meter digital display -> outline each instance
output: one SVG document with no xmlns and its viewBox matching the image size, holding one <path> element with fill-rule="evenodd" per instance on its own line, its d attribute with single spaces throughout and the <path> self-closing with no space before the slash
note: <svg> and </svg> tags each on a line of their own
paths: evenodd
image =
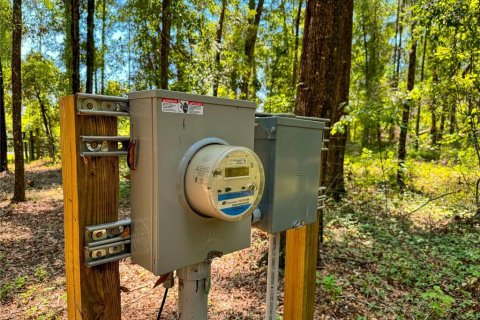
<svg viewBox="0 0 480 320">
<path fill-rule="evenodd" d="M 231 178 L 248 176 L 249 174 L 249 167 L 228 167 L 226 168 L 225 169 L 225 178 Z"/>
<path fill-rule="evenodd" d="M 248 148 L 216 144 L 212 144 L 202 148 L 193 155 L 187 167 L 185 177 L 185 195 L 188 203 L 195 212 L 201 215 L 231 221 L 237 221 L 251 214 L 257 206 L 263 193 L 264 185 L 264 173 L 262 164 L 256 154 Z"/>
</svg>

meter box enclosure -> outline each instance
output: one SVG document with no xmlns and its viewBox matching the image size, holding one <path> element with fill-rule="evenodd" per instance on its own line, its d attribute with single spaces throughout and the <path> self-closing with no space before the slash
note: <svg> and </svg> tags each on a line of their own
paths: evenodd
<svg viewBox="0 0 480 320">
<path fill-rule="evenodd" d="M 285 116 L 266 115 L 256 117 L 255 138 L 255 151 L 261 160 L 265 169 L 265 189 L 259 208 L 262 213 L 262 218 L 255 226 L 270 233 L 280 232 L 317 221 L 317 208 L 321 161 L 321 151 L 323 139 L 324 122 L 317 118 L 297 117 L 293 115 Z"/>
<path fill-rule="evenodd" d="M 135 168 L 131 171 L 132 241 L 131 253 L 132 261 L 158 275 L 249 247 L 251 224 L 250 214 L 257 206 L 263 190 L 263 170 L 260 160 L 252 151 L 254 146 L 255 103 L 244 101 L 223 99 L 162 90 L 131 92 L 129 96 L 131 131 L 131 139 L 135 141 Z"/>
</svg>

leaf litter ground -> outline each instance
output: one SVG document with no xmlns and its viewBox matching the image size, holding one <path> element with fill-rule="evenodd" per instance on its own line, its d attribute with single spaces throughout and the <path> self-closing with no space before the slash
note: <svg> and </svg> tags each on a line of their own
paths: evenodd
<svg viewBox="0 0 480 320">
<path fill-rule="evenodd" d="M 480 319 L 480 241 L 478 226 L 465 227 L 454 223 L 452 219 L 425 220 L 420 211 L 415 217 L 393 212 L 378 214 L 382 211 L 373 199 L 364 199 L 353 192 L 354 197 L 330 207 L 326 214 L 325 243 L 320 247 L 315 314 L 315 319 Z M 0 177 L 0 288 L 0 319 L 66 319 L 66 301 L 63 246 L 63 210 L 60 168 L 37 162 L 27 166 L 27 202 L 15 204 L 10 202 L 13 190 L 13 173 L 3 173 Z M 209 298 L 209 319 L 262 319 L 265 311 L 267 233 L 253 230 L 251 248 L 215 260 L 212 266 L 212 287 Z M 157 278 L 127 259 L 120 264 L 122 307 L 123 319 L 155 319 L 163 293 L 163 287 L 152 288 Z M 175 319 L 177 290 L 173 289 L 169 293 L 162 319 Z M 122 180 L 121 191 L 120 216 L 126 216 L 129 211 L 128 188 Z M 283 274 L 280 274 L 279 319 L 283 312 Z"/>
</svg>

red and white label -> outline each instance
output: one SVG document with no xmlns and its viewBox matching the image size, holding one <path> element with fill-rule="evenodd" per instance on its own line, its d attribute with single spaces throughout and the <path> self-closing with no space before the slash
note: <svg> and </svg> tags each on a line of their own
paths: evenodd
<svg viewBox="0 0 480 320">
<path fill-rule="evenodd" d="M 188 114 L 203 115 L 203 108 L 204 104 L 202 102 L 192 101 L 180 100 L 176 99 L 162 98 L 162 112 L 179 113 Z"/>
</svg>

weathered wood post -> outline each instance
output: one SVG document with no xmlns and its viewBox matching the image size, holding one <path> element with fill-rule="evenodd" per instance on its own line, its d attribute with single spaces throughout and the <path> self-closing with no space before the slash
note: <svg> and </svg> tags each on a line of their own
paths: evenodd
<svg viewBox="0 0 480 320">
<path fill-rule="evenodd" d="M 80 136 L 117 136 L 117 121 L 116 117 L 100 115 L 78 115 L 76 108 L 76 96 L 68 96 L 60 100 L 61 153 L 62 163 L 62 173 L 64 197 L 64 226 L 68 316 L 69 319 L 121 319 L 119 271 L 118 262 L 112 262 L 91 268 L 84 266 L 84 242 L 85 226 L 115 221 L 118 219 L 119 162 L 118 157 L 112 156 L 81 158 L 80 153 Z"/>
<path fill-rule="evenodd" d="M 313 319 L 315 302 L 316 272 L 317 263 L 318 241 L 319 227 L 318 222 L 296 229 L 287 230 L 286 253 L 285 282 L 285 287 L 284 320 L 306 320 Z"/>
</svg>

